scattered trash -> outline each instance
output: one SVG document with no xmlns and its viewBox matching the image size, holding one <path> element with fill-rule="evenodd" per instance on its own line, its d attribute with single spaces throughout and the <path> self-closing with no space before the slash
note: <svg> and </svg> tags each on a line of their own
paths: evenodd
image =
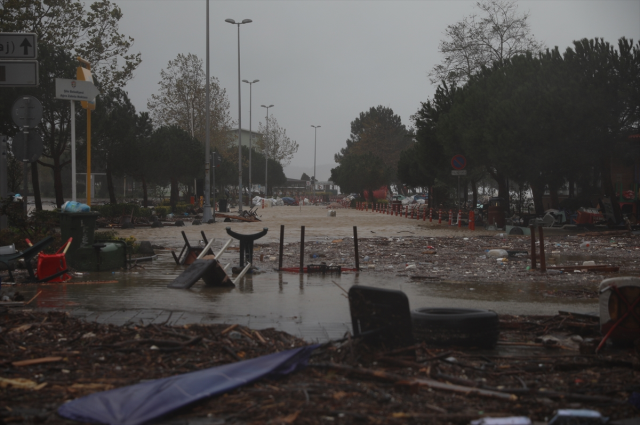
<svg viewBox="0 0 640 425">
<path fill-rule="evenodd" d="M 82 212 L 90 212 L 92 208 L 88 205 L 74 201 L 67 201 L 62 205 L 61 210 L 63 212 L 73 213 Z"/>
<path fill-rule="evenodd" d="M 579 246 L 580 248 L 585 249 L 587 248 L 591 248 L 591 242 L 582 242 Z"/>
<path fill-rule="evenodd" d="M 490 417 L 486 417 L 481 419 L 471 421 L 470 425 L 530 425 L 532 424 L 531 420 L 527 417 L 500 417 L 496 418 Z"/>
<path fill-rule="evenodd" d="M 507 257 L 509 254 L 506 250 L 502 249 L 493 249 L 485 251 L 487 252 L 487 256 L 496 257 Z"/>
<path fill-rule="evenodd" d="M 562 409 L 557 411 L 554 417 L 549 421 L 548 425 L 571 425 L 575 424 L 582 425 L 598 425 L 605 424 L 608 418 L 603 417 L 598 411 L 585 409 Z"/>
</svg>

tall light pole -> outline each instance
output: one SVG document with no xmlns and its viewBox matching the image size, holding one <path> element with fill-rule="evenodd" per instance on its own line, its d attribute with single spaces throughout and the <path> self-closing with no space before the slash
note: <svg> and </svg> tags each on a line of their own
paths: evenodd
<svg viewBox="0 0 640 425">
<path fill-rule="evenodd" d="M 316 152 L 317 132 L 317 128 L 320 128 L 321 126 L 310 125 L 314 128 L 314 166 L 313 179 L 312 183 L 313 185 L 313 195 L 315 199 L 315 191 L 316 171 Z"/>
<path fill-rule="evenodd" d="M 205 166 L 204 189 L 203 222 L 207 222 L 212 219 L 212 212 L 210 201 L 210 193 L 211 189 L 210 184 L 210 116 L 210 69 L 209 34 L 209 0 L 207 0 L 206 3 L 206 80 L 206 125 L 205 148 Z"/>
<path fill-rule="evenodd" d="M 264 106 L 266 105 L 261 105 L 261 107 L 263 107 L 267 109 L 266 121 L 266 133 L 263 137 L 263 140 L 265 148 L 265 199 L 267 196 L 267 177 L 268 157 L 268 148 L 267 150 L 268 144 L 267 146 L 268 134 L 269 127 L 268 114 L 269 108 L 273 107 L 275 105 Z"/>
<path fill-rule="evenodd" d="M 225 22 L 237 25 L 238 31 L 238 108 L 239 112 L 238 121 L 238 136 L 239 164 L 239 190 L 238 194 L 239 212 L 243 211 L 242 210 L 242 162 L 241 139 L 241 88 L 240 65 L 240 24 L 247 24 L 253 21 L 250 19 L 245 19 L 241 22 L 236 23 L 233 19 L 226 19 Z"/>
<path fill-rule="evenodd" d="M 255 81 L 241 80 L 250 85 L 250 129 L 249 152 L 249 196 L 251 199 L 252 181 L 252 158 L 251 160 L 252 154 L 252 84 L 260 81 L 256 79 Z"/>
</svg>

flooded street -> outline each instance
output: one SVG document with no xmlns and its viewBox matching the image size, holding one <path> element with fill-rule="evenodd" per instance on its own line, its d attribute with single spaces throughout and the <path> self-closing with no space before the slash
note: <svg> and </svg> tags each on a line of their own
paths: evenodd
<svg viewBox="0 0 640 425">
<path fill-rule="evenodd" d="M 232 289 L 206 287 L 201 280 L 189 290 L 169 289 L 165 287 L 185 268 L 176 265 L 169 251 L 160 251 L 156 261 L 142 263 L 130 271 L 87 273 L 73 279 L 75 283 L 27 285 L 20 288 L 27 298 L 43 291 L 37 299 L 38 307 L 68 310 L 74 316 L 104 323 L 120 324 L 131 323 L 139 324 L 160 323 L 179 325 L 194 323 L 237 323 L 256 329 L 275 328 L 303 338 L 308 341 L 320 341 L 342 337 L 347 330 L 351 330 L 348 300 L 340 286 L 346 290 L 357 284 L 404 291 L 410 299 L 410 308 L 431 307 L 458 307 L 492 309 L 501 314 L 555 314 L 560 310 L 588 313 L 597 311 L 597 300 L 573 300 L 541 296 L 546 282 L 495 283 L 460 281 L 412 281 L 407 276 L 393 277 L 377 274 L 373 271 L 327 276 L 268 271 L 247 276 Z M 239 253 L 231 251 L 223 255 L 222 264 L 236 260 Z"/>
</svg>

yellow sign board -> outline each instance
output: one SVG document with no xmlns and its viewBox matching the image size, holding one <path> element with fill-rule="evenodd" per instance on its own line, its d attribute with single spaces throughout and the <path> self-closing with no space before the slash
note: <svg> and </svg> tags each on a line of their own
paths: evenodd
<svg viewBox="0 0 640 425">
<path fill-rule="evenodd" d="M 92 73 L 89 69 L 82 67 L 77 67 L 77 80 L 83 81 L 87 81 L 93 83 Z M 96 105 L 95 100 L 93 102 L 81 101 L 82 108 L 92 110 L 96 110 Z"/>
</svg>

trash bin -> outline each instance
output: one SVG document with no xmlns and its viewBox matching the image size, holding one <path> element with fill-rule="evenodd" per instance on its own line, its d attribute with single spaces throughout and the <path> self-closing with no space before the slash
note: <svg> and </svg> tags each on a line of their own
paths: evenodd
<svg viewBox="0 0 640 425">
<path fill-rule="evenodd" d="M 64 241 L 72 236 L 73 240 L 66 255 L 68 265 L 80 271 L 102 271 L 120 269 L 126 265 L 127 253 L 127 247 L 125 242 L 117 240 L 103 241 L 95 240 L 95 223 L 100 213 L 95 212 L 73 213 L 61 212 L 60 219 L 61 236 Z"/>
<path fill-rule="evenodd" d="M 489 199 L 488 216 L 488 225 L 494 225 L 498 228 L 505 228 L 505 218 L 506 214 L 505 213 L 506 203 L 504 198 L 497 197 L 493 197 Z"/>
<path fill-rule="evenodd" d="M 401 212 L 402 210 L 402 202 L 403 201 L 395 200 L 391 202 L 393 212 Z"/>
<path fill-rule="evenodd" d="M 220 199 L 218 202 L 220 212 L 227 212 L 227 200 L 225 199 Z"/>
</svg>

